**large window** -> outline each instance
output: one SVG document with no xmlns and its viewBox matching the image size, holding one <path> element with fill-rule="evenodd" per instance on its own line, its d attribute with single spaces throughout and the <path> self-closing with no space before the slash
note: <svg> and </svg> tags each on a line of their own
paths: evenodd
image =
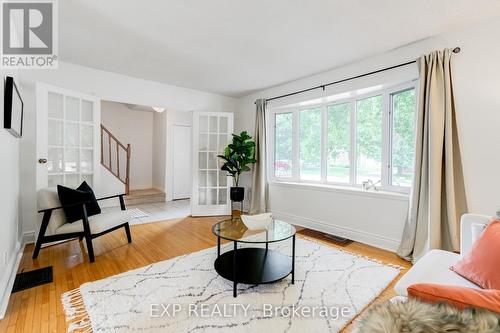
<svg viewBox="0 0 500 333">
<path fill-rule="evenodd" d="M 386 190 L 407 191 L 412 184 L 414 155 L 414 134 L 416 98 L 415 85 L 411 83 L 394 88 L 374 91 L 368 94 L 359 91 L 333 96 L 310 103 L 305 103 L 301 106 L 270 110 L 272 129 L 271 137 L 274 141 L 270 150 L 271 178 L 277 181 L 286 181 L 335 184 L 347 186 L 365 186 L 374 184 Z"/>
</svg>

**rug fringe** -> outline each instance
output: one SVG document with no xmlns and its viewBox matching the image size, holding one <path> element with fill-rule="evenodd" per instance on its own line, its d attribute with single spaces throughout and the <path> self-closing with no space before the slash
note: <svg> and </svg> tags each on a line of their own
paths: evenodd
<svg viewBox="0 0 500 333">
<path fill-rule="evenodd" d="M 78 288 L 65 293 L 61 295 L 61 300 L 68 324 L 68 328 L 67 332 L 90 333 L 93 331 L 88 313 L 86 309 L 84 301 L 79 288 Z"/>
</svg>

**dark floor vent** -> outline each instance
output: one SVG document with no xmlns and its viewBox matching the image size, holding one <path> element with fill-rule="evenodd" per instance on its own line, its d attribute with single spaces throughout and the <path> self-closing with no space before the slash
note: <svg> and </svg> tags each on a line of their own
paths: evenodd
<svg viewBox="0 0 500 333">
<path fill-rule="evenodd" d="M 324 233 L 324 236 L 329 239 L 333 241 L 339 245 L 344 246 L 349 244 L 352 243 L 352 240 L 348 239 L 338 236 Z"/>
<path fill-rule="evenodd" d="M 53 270 L 52 266 L 48 266 L 50 267 L 46 267 L 30 271 L 17 274 L 15 280 L 12 292 L 13 293 L 31 288 L 45 284 L 53 282 Z"/>
</svg>

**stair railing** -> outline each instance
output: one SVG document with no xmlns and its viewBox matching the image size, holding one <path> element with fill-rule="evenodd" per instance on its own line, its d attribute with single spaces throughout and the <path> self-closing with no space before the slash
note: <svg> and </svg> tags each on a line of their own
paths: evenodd
<svg viewBox="0 0 500 333">
<path fill-rule="evenodd" d="M 116 177 L 125 185 L 125 193 L 129 195 L 130 177 L 130 166 L 131 148 L 130 144 L 125 145 L 120 142 L 105 126 L 101 124 L 101 164 Z M 125 172 L 120 172 L 120 154 L 121 152 L 125 153 L 126 159 Z M 105 142 L 107 142 L 107 147 L 105 148 Z M 109 155 L 108 156 L 107 160 L 104 156 Z M 105 149 L 108 153 L 105 155 Z M 115 146 L 116 148 L 112 147 Z"/>
</svg>

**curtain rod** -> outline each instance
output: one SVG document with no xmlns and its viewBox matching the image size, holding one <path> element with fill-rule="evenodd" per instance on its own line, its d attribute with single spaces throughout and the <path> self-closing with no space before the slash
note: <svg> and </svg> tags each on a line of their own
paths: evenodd
<svg viewBox="0 0 500 333">
<path fill-rule="evenodd" d="M 266 99 L 266 102 L 287 97 L 307 92 L 318 89 L 323 89 L 324 91 L 326 87 L 337 84 L 367 76 L 379 73 L 385 71 L 405 66 L 412 64 L 416 62 L 416 60 L 396 65 L 366 73 L 347 78 L 333 82 L 328 83 L 310 88 L 301 90 L 286 94 Z M 460 47 L 455 47 L 452 51 L 454 53 L 458 53 L 461 51 Z"/>
</svg>

